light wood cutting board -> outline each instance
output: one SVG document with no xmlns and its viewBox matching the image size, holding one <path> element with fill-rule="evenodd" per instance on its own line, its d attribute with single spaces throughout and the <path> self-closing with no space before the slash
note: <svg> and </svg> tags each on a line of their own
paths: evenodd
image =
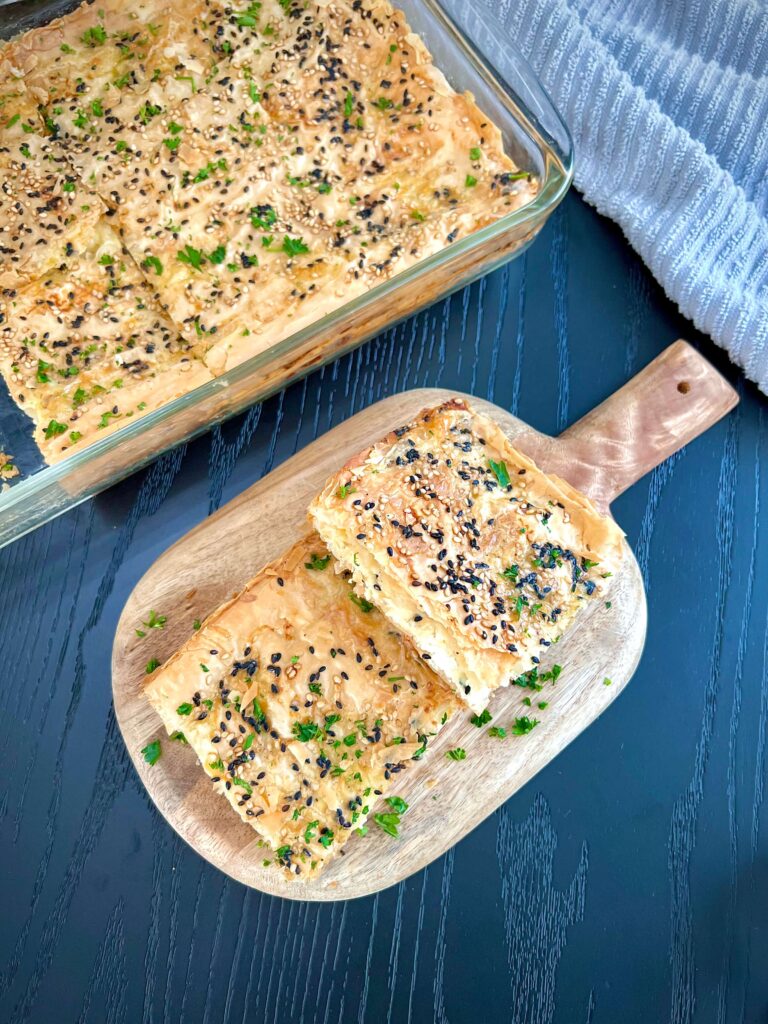
<svg viewBox="0 0 768 1024">
<path fill-rule="evenodd" d="M 372 826 L 367 837 L 352 837 L 345 853 L 314 881 L 286 880 L 279 871 L 262 868 L 263 855 L 254 832 L 237 818 L 225 800 L 216 795 L 191 750 L 166 739 L 161 722 L 142 695 L 146 664 L 152 656 L 164 661 L 191 635 L 194 619 L 202 619 L 238 591 L 261 567 L 290 545 L 306 528 L 306 506 L 325 480 L 351 456 L 424 409 L 456 393 L 425 388 L 401 393 L 377 403 L 319 438 L 178 541 L 147 572 L 130 595 L 119 622 L 113 652 L 113 693 L 117 718 L 134 765 L 155 804 L 176 831 L 205 858 L 238 881 L 270 893 L 295 899 L 332 900 L 362 896 L 392 885 L 432 861 L 469 832 L 533 776 L 607 708 L 629 681 L 640 659 L 646 632 L 646 603 L 641 573 L 630 550 L 609 594 L 610 608 L 596 603 L 586 608 L 575 629 L 552 648 L 542 670 L 560 664 L 563 674 L 538 695 L 515 687 L 496 693 L 490 707 L 495 725 L 504 725 L 522 714 L 535 715 L 540 723 L 529 735 L 498 740 L 469 723 L 469 712 L 457 716 L 430 745 L 428 757 L 407 772 L 397 791 L 410 804 L 397 841 Z M 603 512 L 631 484 L 725 415 L 738 401 L 735 391 L 693 348 L 679 340 L 613 396 L 556 439 L 542 435 L 497 406 L 471 397 L 472 405 L 493 417 L 520 449 L 533 457 L 543 470 L 559 474 L 588 495 Z M 135 632 L 151 610 L 168 617 L 166 627 L 140 639 Z M 139 752 L 150 740 L 161 737 L 163 755 L 153 767 L 146 764 Z M 549 702 L 543 711 L 522 706 L 525 695 Z M 446 751 L 459 746 L 467 750 L 465 761 L 448 760 Z"/>
</svg>

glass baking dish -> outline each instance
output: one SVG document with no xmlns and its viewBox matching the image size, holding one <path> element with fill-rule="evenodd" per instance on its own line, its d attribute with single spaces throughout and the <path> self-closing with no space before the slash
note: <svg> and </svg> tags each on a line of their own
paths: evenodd
<svg viewBox="0 0 768 1024">
<path fill-rule="evenodd" d="M 478 16 L 470 21 L 472 35 L 504 70 L 504 82 L 436 0 L 396 0 L 415 31 L 424 39 L 436 63 L 456 90 L 472 92 L 480 109 L 500 127 L 507 152 L 521 169 L 530 171 L 540 182 L 540 191 L 531 202 L 427 258 L 231 370 L 51 467 L 46 465 L 31 439 L 30 425 L 0 382 L 0 450 L 11 453 L 22 474 L 0 491 L 0 547 L 8 543 L 116 482 L 178 443 L 200 433 L 389 327 L 521 253 L 533 240 L 568 189 L 572 176 L 572 153 L 569 132 L 528 64 L 505 40 L 503 47 Z M 0 2 L 0 39 L 47 22 L 77 6 L 70 0 Z"/>
</svg>

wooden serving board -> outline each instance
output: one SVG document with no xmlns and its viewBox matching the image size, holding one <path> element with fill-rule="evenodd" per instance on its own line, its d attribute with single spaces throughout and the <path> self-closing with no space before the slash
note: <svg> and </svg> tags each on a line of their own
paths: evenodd
<svg viewBox="0 0 768 1024">
<path fill-rule="evenodd" d="M 496 693 L 490 707 L 495 725 L 504 725 L 522 714 L 536 715 L 540 723 L 531 734 L 499 741 L 471 724 L 469 712 L 457 715 L 430 746 L 425 760 L 405 773 L 397 792 L 410 804 L 397 841 L 372 826 L 366 838 L 354 836 L 341 856 L 313 881 L 287 880 L 278 870 L 262 867 L 263 854 L 254 832 L 237 818 L 225 800 L 214 793 L 192 750 L 167 740 L 159 719 L 142 695 L 147 659 L 165 660 L 191 635 L 194 619 L 202 619 L 241 589 L 261 567 L 281 553 L 306 529 L 306 506 L 324 482 L 349 457 L 414 416 L 421 408 L 444 401 L 453 392 L 425 389 L 405 392 L 381 401 L 322 436 L 174 544 L 142 578 L 127 601 L 118 626 L 113 653 L 113 692 L 117 719 L 135 767 L 157 807 L 179 834 L 205 858 L 235 879 L 269 893 L 296 899 L 333 900 L 364 896 L 393 884 L 428 864 L 463 837 L 539 771 L 615 699 L 632 676 L 642 652 L 646 630 L 646 603 L 641 573 L 630 550 L 608 596 L 612 607 L 596 603 L 586 608 L 576 628 L 552 649 L 543 670 L 560 663 L 563 674 L 538 695 L 513 687 Z M 606 513 L 613 498 L 729 411 L 739 399 L 722 377 L 685 342 L 676 342 L 627 385 L 558 438 L 545 437 L 500 408 L 472 397 L 473 406 L 493 417 L 520 449 L 533 457 L 544 470 L 561 475 L 585 493 Z M 168 617 L 166 627 L 140 640 L 135 632 L 151 609 Z M 153 767 L 144 763 L 140 749 L 162 736 L 162 757 Z M 543 711 L 522 706 L 527 693 L 549 703 Z M 448 760 L 444 752 L 457 746 L 466 749 L 465 761 Z"/>
</svg>

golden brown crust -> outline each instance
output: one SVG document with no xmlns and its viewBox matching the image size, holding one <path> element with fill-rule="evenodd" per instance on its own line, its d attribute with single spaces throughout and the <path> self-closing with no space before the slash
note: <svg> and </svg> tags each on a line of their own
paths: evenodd
<svg viewBox="0 0 768 1024">
<path fill-rule="evenodd" d="M 335 571 L 330 557 L 317 534 L 310 534 L 265 568 L 238 595 L 207 618 L 197 633 L 147 681 L 146 694 L 171 733 L 181 729 L 218 789 L 270 847 L 265 856 L 294 874 L 316 874 L 363 823 L 379 797 L 393 790 L 398 776 L 457 706 L 455 698 L 375 609 L 355 602 L 349 582 Z"/>
<path fill-rule="evenodd" d="M 586 602 L 600 598 L 623 556 L 623 535 L 611 518 L 600 516 L 588 500 L 562 480 L 543 474 L 529 458 L 515 449 L 495 422 L 474 412 L 462 399 L 422 411 L 416 418 L 354 458 L 328 482 L 309 509 L 313 523 L 343 568 L 349 570 L 365 598 L 374 601 L 475 711 L 482 711 L 494 690 L 536 667 L 546 649 L 556 641 Z"/>
<path fill-rule="evenodd" d="M 501 135 L 467 95 L 455 94 L 401 14 L 383 0 L 318 0 L 305 4 L 266 0 L 240 13 L 219 0 L 113 0 L 89 5 L 5 45 L 0 52 L 0 166 L 10 183 L 0 198 L 0 229 L 6 257 L 0 275 L 6 301 L 0 365 L 15 399 L 35 419 L 35 434 L 47 458 L 56 460 L 116 430 L 126 421 L 262 352 L 407 267 L 530 200 L 539 186 L 515 171 L 503 150 Z M 75 262 L 73 295 L 95 308 L 104 274 L 96 251 L 81 252 L 83 239 L 109 236 L 108 214 L 127 247 L 125 276 L 138 292 L 141 267 L 150 287 L 139 308 L 166 332 L 172 322 L 180 337 L 164 344 L 163 360 L 150 334 L 153 355 L 129 391 L 106 405 L 114 368 L 110 344 L 120 351 L 120 339 L 107 340 L 103 368 L 89 367 L 100 398 L 93 409 L 72 404 L 74 382 L 49 354 L 18 347 L 27 334 L 18 320 L 18 289 L 46 297 L 54 274 L 64 286 Z M 136 313 L 111 298 L 115 336 L 130 329 Z M 36 356 L 55 365 L 47 383 L 38 379 Z M 30 320 L 42 330 L 51 313 L 37 307 Z M 327 73 L 327 53 L 334 52 L 334 74 Z"/>
<path fill-rule="evenodd" d="M 86 5 L 45 28 L 29 33 L 0 50 L 0 84 L 7 86 L 7 103 L 0 102 L 0 139 L 14 109 L 14 89 L 46 119 L 46 152 L 79 176 L 107 205 L 136 264 L 143 269 L 171 321 L 215 377 L 314 322 L 388 278 L 532 199 L 539 185 L 516 170 L 504 153 L 501 136 L 468 96 L 455 93 L 400 13 L 382 0 L 314 0 L 308 3 L 267 0 L 239 11 L 220 0 L 113 0 L 97 6 Z M 28 247 L 8 261 L 26 274 Z M 327 71 L 327 53 L 334 53 L 333 74 Z"/>
</svg>

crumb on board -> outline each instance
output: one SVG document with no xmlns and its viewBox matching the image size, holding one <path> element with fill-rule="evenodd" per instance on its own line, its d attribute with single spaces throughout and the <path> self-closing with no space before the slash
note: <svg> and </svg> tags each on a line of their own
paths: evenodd
<svg viewBox="0 0 768 1024">
<path fill-rule="evenodd" d="M 20 472 L 18 468 L 13 461 L 13 457 L 0 450 L 0 480 L 4 482 L 19 476 Z"/>
</svg>

